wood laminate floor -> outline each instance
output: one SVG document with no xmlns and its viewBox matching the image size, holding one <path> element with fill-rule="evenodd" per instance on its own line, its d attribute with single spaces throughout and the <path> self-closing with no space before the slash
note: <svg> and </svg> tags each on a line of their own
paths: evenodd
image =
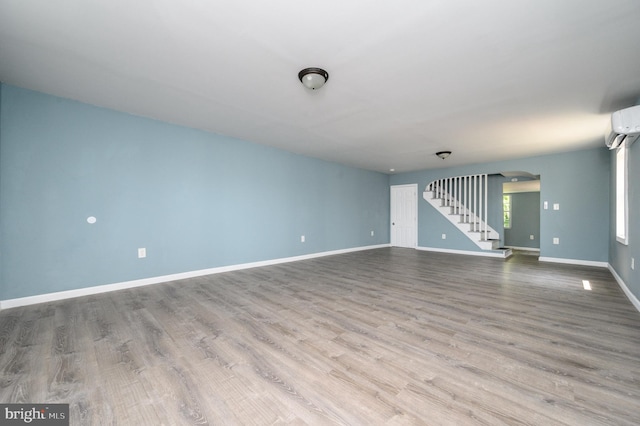
<svg viewBox="0 0 640 426">
<path fill-rule="evenodd" d="M 432 425 L 640 425 L 640 316 L 606 269 L 539 263 L 534 256 L 517 256 L 504 260 L 386 248 L 195 278 L 158 285 L 2 311 L 0 315 L 0 402 L 70 402 L 71 425 L 179 425 L 183 424 L 238 425 L 306 424 L 391 425 L 427 424 Z M 594 290 L 585 291 L 581 280 L 589 280 Z"/>
</svg>

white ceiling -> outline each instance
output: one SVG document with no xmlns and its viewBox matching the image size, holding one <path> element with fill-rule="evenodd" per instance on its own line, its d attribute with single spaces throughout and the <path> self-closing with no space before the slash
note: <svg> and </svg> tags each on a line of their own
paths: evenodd
<svg viewBox="0 0 640 426">
<path fill-rule="evenodd" d="M 312 3 L 296 0 L 0 0 L 0 80 L 6 83 L 135 114 L 202 129 L 319 158 L 386 173 L 392 168 L 398 172 L 497 160 L 601 146 L 608 112 L 635 104 L 640 98 L 640 1 L 636 0 L 339 0 Z M 322 67 L 331 74 L 328 83 L 315 93 L 302 87 L 296 75 L 304 67 Z M 433 153 L 443 149 L 454 151 L 447 160 L 438 159 Z"/>
</svg>

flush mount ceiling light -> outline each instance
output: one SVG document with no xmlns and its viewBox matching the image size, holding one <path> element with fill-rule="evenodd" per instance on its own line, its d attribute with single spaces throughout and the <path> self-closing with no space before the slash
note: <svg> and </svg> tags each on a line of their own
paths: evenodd
<svg viewBox="0 0 640 426">
<path fill-rule="evenodd" d="M 450 151 L 441 151 L 436 153 L 436 155 L 440 158 L 444 160 L 445 159 L 450 156 L 452 152 Z"/>
<path fill-rule="evenodd" d="M 328 80 L 329 76 L 327 72 L 320 68 L 315 68 L 313 67 L 304 69 L 299 72 L 298 76 L 303 85 L 309 89 L 314 90 L 321 88 Z"/>
</svg>

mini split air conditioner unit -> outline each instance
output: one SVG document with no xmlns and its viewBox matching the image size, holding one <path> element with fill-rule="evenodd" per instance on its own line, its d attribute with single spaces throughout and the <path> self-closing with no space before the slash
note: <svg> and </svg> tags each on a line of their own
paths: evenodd
<svg viewBox="0 0 640 426">
<path fill-rule="evenodd" d="M 622 145 L 623 143 L 629 146 L 637 139 L 640 134 L 640 105 L 617 111 L 612 113 L 610 122 L 605 135 L 605 145 L 611 150 L 615 149 Z"/>
</svg>

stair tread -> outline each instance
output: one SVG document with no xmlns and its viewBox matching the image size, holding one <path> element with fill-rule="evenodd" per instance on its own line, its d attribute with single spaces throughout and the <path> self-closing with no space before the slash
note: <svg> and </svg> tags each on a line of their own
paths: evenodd
<svg viewBox="0 0 640 426">
<path fill-rule="evenodd" d="M 446 193 L 442 188 L 433 188 L 424 191 L 423 198 L 429 202 L 440 214 L 448 218 L 458 229 L 483 250 L 491 251 L 495 251 L 499 244 L 499 239 L 491 238 L 497 234 L 491 227 L 487 227 L 483 221 L 462 202 L 465 200 L 459 200 L 451 194 Z M 458 218 L 451 217 L 456 215 Z M 431 192 L 431 194 L 426 193 Z"/>
</svg>

